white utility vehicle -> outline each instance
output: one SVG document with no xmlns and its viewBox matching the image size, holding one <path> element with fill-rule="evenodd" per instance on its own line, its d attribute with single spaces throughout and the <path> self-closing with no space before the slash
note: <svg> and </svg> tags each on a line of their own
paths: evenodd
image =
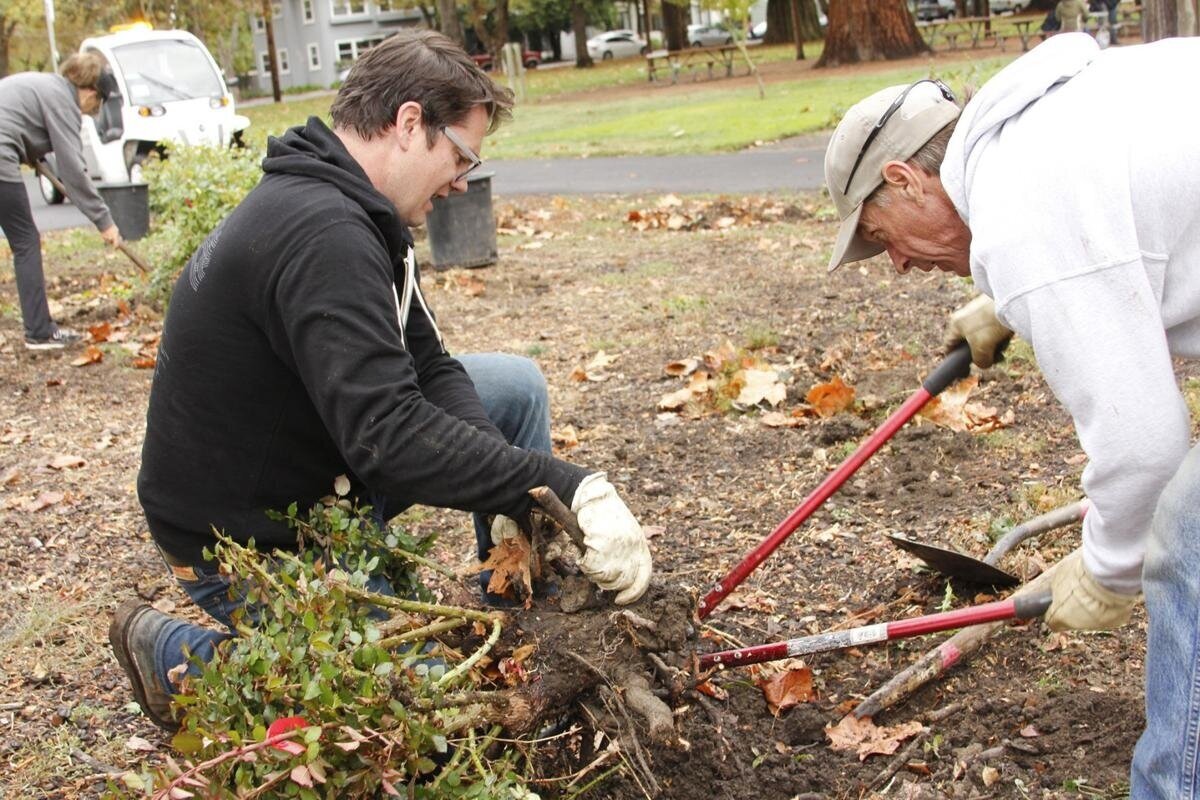
<svg viewBox="0 0 1200 800">
<path fill-rule="evenodd" d="M 241 134 L 250 124 L 246 117 L 235 114 L 233 98 L 224 81 L 220 68 L 202 42 L 189 32 L 178 30 L 156 31 L 140 24 L 113 34 L 84 39 L 79 50 L 100 52 L 110 65 L 118 92 L 104 102 L 97 119 L 84 114 L 81 133 L 84 157 L 90 175 L 97 182 L 122 184 L 141 181 L 141 162 L 164 143 L 204 144 L 223 147 L 240 144 Z M 62 196 L 44 177 L 40 179 L 42 196 L 50 203 L 62 203 Z"/>
</svg>

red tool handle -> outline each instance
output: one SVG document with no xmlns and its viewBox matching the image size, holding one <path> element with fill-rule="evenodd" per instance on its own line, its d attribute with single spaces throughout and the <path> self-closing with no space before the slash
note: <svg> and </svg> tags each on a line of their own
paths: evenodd
<svg viewBox="0 0 1200 800">
<path fill-rule="evenodd" d="M 931 399 L 953 382 L 969 374 L 971 359 L 968 343 L 962 342 L 934 370 L 919 389 L 911 396 L 832 473 L 825 478 L 811 494 L 765 539 L 709 591 L 700 602 L 697 611 L 698 618 L 703 619 L 815 511 L 887 441 Z"/>
<path fill-rule="evenodd" d="M 773 643 L 707 654 L 698 657 L 701 670 L 717 667 L 734 667 L 903 638 L 990 622 L 1014 619 L 1030 619 L 1042 616 L 1051 604 L 1051 595 L 1022 596 L 966 608 L 887 623 L 881 623 L 840 631 L 819 634 Z"/>
</svg>

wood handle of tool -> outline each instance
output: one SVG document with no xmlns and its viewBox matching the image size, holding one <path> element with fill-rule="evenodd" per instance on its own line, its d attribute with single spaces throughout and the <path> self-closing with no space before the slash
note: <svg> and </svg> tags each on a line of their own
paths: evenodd
<svg viewBox="0 0 1200 800">
<path fill-rule="evenodd" d="M 994 622 L 961 629 L 946 641 L 926 653 L 918 660 L 895 675 L 855 708 L 851 713 L 857 718 L 871 717 L 907 698 L 927 683 L 937 678 L 957 663 L 975 652 L 999 630 L 1006 626 L 1007 622 Z M 1024 596 L 1049 591 L 1051 579 L 1058 565 L 1054 564 L 1040 575 L 1018 589 L 1014 594 Z"/>
<path fill-rule="evenodd" d="M 143 274 L 149 274 L 149 266 L 123 241 L 116 245 L 139 269 Z"/>
<path fill-rule="evenodd" d="M 557 523 L 566 533 L 582 553 L 586 552 L 585 535 L 578 522 L 576 515 L 567 507 L 549 486 L 539 486 L 529 490 L 529 493 L 547 515 Z"/>
</svg>

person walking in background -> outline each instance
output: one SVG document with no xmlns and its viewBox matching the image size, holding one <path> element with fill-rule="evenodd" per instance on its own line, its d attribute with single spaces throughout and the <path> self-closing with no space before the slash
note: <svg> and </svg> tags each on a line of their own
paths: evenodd
<svg viewBox="0 0 1200 800">
<path fill-rule="evenodd" d="M 1055 13 L 1060 23 L 1060 32 L 1077 32 L 1085 29 L 1085 23 L 1088 17 L 1088 8 L 1085 0 L 1059 0 L 1055 7 Z"/>
<path fill-rule="evenodd" d="M 24 328 L 25 346 L 32 350 L 57 349 L 80 340 L 80 334 L 57 325 L 51 316 L 46 295 L 39 236 L 20 171 L 21 164 L 33 166 L 50 151 L 55 154 L 57 172 L 74 204 L 97 227 L 106 243 L 115 247 L 122 239 L 108 208 L 89 178 L 83 161 L 80 131 L 83 113 L 96 114 L 105 97 L 103 76 L 108 65 L 99 53 L 79 53 L 65 60 L 60 74 L 23 72 L 0 79 L 0 225 L 11 247 Z"/>
</svg>

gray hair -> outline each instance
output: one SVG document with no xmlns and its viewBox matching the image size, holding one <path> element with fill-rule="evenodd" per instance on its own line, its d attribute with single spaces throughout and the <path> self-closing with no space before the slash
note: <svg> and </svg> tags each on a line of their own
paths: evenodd
<svg viewBox="0 0 1200 800">
<path fill-rule="evenodd" d="M 937 175 L 944 160 L 949 141 L 956 129 L 958 117 L 944 126 L 905 162 L 909 165 L 920 169 L 930 175 Z M 885 190 L 889 185 L 885 182 L 880 184 L 866 199 L 863 204 L 872 203 L 877 206 L 885 206 L 888 201 L 888 196 Z"/>
</svg>

